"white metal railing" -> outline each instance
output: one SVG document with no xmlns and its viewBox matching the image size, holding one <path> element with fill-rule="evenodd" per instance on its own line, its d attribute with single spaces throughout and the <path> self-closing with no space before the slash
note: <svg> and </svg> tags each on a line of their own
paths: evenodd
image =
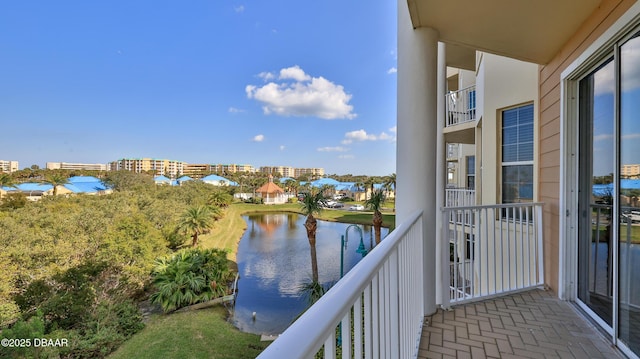
<svg viewBox="0 0 640 359">
<path fill-rule="evenodd" d="M 415 358 L 417 354 L 423 320 L 423 226 L 422 213 L 415 213 L 406 221 L 401 224 L 352 269 L 257 357 L 262 359 L 271 358 L 313 358 L 321 349 L 324 353 L 324 358 L 335 358 L 340 352 L 342 358 Z M 343 328 L 337 336 L 339 324 Z"/>
<path fill-rule="evenodd" d="M 475 84 L 471 86 L 454 92 L 450 92 L 446 94 L 446 127 L 476 120 L 476 91 Z"/>
<path fill-rule="evenodd" d="M 445 191 L 445 203 L 446 207 L 466 207 L 475 205 L 475 197 L 476 193 L 474 189 L 458 188 L 446 188 Z"/>
<path fill-rule="evenodd" d="M 457 304 L 539 286 L 544 284 L 543 265 L 543 250 L 542 203 L 520 203 L 493 205 L 458 207 L 454 208 L 448 207 L 443 209 L 443 231 L 441 239 L 445 242 L 442 248 L 449 248 L 449 263 L 443 260 L 442 269 L 444 285 L 448 285 L 450 295 L 449 304 Z"/>
</svg>

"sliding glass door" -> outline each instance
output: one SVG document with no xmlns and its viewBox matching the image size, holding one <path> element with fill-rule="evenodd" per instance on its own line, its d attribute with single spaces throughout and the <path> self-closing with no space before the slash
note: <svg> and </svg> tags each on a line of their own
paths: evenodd
<svg viewBox="0 0 640 359">
<path fill-rule="evenodd" d="M 620 80 L 620 108 L 619 123 L 620 129 L 618 138 L 619 146 L 620 181 L 619 200 L 619 250 L 618 269 L 619 305 L 618 338 L 637 354 L 640 353 L 640 210 L 638 200 L 640 196 L 640 173 L 637 166 L 640 162 L 640 38 L 638 32 L 620 46 L 619 52 L 620 62 L 619 76 Z"/>
<path fill-rule="evenodd" d="M 578 153 L 578 272 L 577 297 L 582 306 L 612 335 L 612 339 L 628 351 L 640 356 L 640 37 L 638 32 L 619 42 L 597 67 L 580 79 L 578 85 Z"/>
<path fill-rule="evenodd" d="M 614 93 L 610 82 L 614 72 L 614 61 L 610 58 L 579 82 L 580 107 L 579 112 L 579 215 L 580 219 L 578 249 L 578 298 L 600 319 L 608 326 L 612 327 L 613 309 L 613 252 L 611 242 L 612 237 L 613 213 L 615 187 L 614 172 L 615 153 L 614 148 Z"/>
</svg>

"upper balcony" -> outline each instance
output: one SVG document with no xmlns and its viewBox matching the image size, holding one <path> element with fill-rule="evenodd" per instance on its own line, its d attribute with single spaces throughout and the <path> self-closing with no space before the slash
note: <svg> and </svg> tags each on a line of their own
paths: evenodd
<svg viewBox="0 0 640 359">
<path fill-rule="evenodd" d="M 446 108 L 445 127 L 444 132 L 446 142 L 455 143 L 465 143 L 470 144 L 475 143 L 475 127 L 477 122 L 476 101 L 476 86 L 474 85 L 457 91 L 446 93 Z"/>
</svg>

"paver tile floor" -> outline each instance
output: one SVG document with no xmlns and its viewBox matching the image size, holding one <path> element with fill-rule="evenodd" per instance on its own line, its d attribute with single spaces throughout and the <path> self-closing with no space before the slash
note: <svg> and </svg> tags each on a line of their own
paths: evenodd
<svg viewBox="0 0 640 359">
<path fill-rule="evenodd" d="M 426 319 L 423 329 L 418 358 L 605 358 L 624 358 L 599 331 L 570 304 L 557 298 L 554 292 L 538 289 L 453 307 L 451 311 L 440 310 Z"/>
</svg>

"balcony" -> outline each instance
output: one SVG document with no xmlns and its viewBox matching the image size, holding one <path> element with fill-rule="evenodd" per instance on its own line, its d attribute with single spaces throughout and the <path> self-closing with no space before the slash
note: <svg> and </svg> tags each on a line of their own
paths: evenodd
<svg viewBox="0 0 640 359">
<path fill-rule="evenodd" d="M 334 358 L 340 354 L 345 358 L 379 357 L 392 358 L 408 358 L 417 356 L 423 323 L 423 274 L 420 269 L 424 260 L 422 215 L 417 213 L 387 236 L 376 248 L 294 323 L 273 343 L 258 358 L 312 358 L 321 350 L 325 358 Z M 447 298 L 441 298 L 443 308 L 542 286 L 543 282 L 541 203 L 485 206 L 449 207 L 443 208 L 441 268 L 438 272 L 443 284 L 441 292 Z M 352 328 L 349 332 L 340 328 Z M 430 291 L 433 296 L 436 288 Z"/>
<path fill-rule="evenodd" d="M 559 299 L 553 292 L 546 290 L 532 289 L 527 291 L 458 306 L 449 311 L 441 310 L 426 319 L 417 358 L 546 358 L 623 358 L 612 347 L 610 343 L 569 303 Z"/>
<path fill-rule="evenodd" d="M 446 112 L 444 133 L 446 142 L 453 143 L 463 143 L 470 144 L 475 143 L 475 126 L 477 122 L 476 101 L 476 87 L 474 85 L 454 92 L 450 92 L 445 95 Z"/>
<path fill-rule="evenodd" d="M 445 203 L 446 207 L 466 207 L 475 205 L 475 189 L 457 188 L 446 188 L 445 191 Z"/>
<path fill-rule="evenodd" d="M 476 121 L 476 89 L 475 84 L 471 86 L 454 92 L 450 92 L 446 94 L 446 123 L 445 127 L 449 127 L 469 122 Z"/>
</svg>

